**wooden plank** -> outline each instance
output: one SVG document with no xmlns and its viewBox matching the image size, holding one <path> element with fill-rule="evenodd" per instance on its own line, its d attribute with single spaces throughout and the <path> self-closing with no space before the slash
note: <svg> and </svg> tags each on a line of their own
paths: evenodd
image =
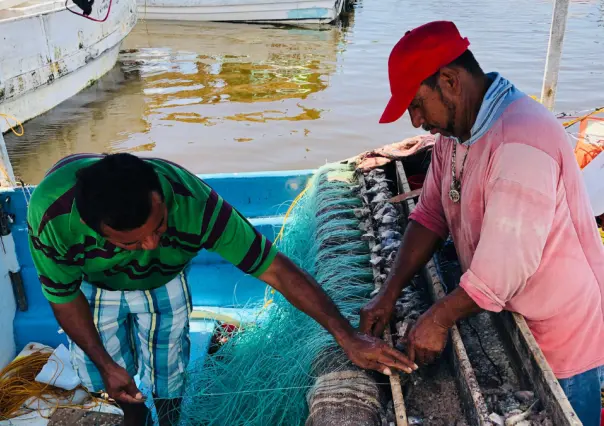
<svg viewBox="0 0 604 426">
<path fill-rule="evenodd" d="M 122 425 L 123 417 L 120 415 L 106 413 L 102 413 L 93 411 L 74 408 L 58 408 L 49 420 L 48 426 L 118 426 Z"/>
<path fill-rule="evenodd" d="M 528 378 L 537 395 L 552 418 L 554 425 L 558 426 L 578 426 L 582 424 L 574 411 L 530 330 L 524 318 L 518 314 L 505 311 L 493 316 L 495 324 L 503 331 L 502 335 L 514 352 L 515 364 L 521 366 L 521 374 Z"/>
<path fill-rule="evenodd" d="M 402 392 L 402 387 L 399 374 L 395 373 L 389 377 L 393 398 L 393 402 L 396 424 L 398 426 L 407 426 L 408 422 L 406 413 L 406 409 Z M 384 331 L 384 340 L 393 348 L 393 341 L 389 324 Z"/>
<path fill-rule="evenodd" d="M 453 367 L 467 419 L 473 426 L 482 426 L 493 425 L 488 418 L 487 406 L 481 391 L 457 326 L 450 328 L 449 334 L 451 345 L 451 350 L 449 354 L 450 361 Z M 422 274 L 427 285 L 427 289 L 433 301 L 437 300 L 446 296 L 434 259 L 431 259 L 422 270 Z M 397 181 L 400 193 L 409 193 L 410 189 L 402 163 L 396 160 L 396 167 Z M 412 198 L 402 201 L 404 213 L 406 217 L 412 212 L 416 205 Z"/>
</svg>

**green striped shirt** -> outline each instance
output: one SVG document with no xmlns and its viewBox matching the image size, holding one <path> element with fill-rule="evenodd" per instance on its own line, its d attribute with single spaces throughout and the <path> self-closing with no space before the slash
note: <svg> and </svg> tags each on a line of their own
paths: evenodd
<svg viewBox="0 0 604 426">
<path fill-rule="evenodd" d="M 244 218 L 203 181 L 178 165 L 159 159 L 144 159 L 154 167 L 158 174 L 168 212 L 168 226 L 157 249 L 128 251 L 117 247 L 81 222 L 74 200 L 76 171 L 97 162 L 103 155 L 77 154 L 62 159 L 48 173 L 32 194 L 28 211 L 28 222 L 30 249 L 45 297 L 53 303 L 67 303 L 76 298 L 82 280 L 101 288 L 113 290 L 148 290 L 164 285 L 177 276 L 197 253 L 203 248 L 217 253 L 246 273 L 258 277 L 269 267 L 276 255 L 276 248 Z"/>
</svg>

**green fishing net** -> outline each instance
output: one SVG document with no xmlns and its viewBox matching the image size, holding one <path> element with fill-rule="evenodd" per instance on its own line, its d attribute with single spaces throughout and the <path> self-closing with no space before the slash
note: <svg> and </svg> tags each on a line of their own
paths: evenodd
<svg viewBox="0 0 604 426">
<path fill-rule="evenodd" d="M 187 387 L 182 406 L 181 425 L 225 425 L 232 426 L 303 425 L 308 414 L 306 396 L 316 379 L 331 361 L 330 371 L 346 364 L 331 335 L 312 319 L 292 306 L 280 294 L 275 293 L 274 302 L 264 309 L 258 321 L 233 335 L 217 352 L 191 367 L 187 379 Z M 373 288 L 373 280 L 368 245 L 360 239 L 362 233 L 354 210 L 363 206 L 353 188 L 357 183 L 350 165 L 332 164 L 319 169 L 310 182 L 307 190 L 294 207 L 278 248 L 317 280 L 338 306 L 341 312 L 356 326 L 360 307 L 366 303 Z"/>
</svg>

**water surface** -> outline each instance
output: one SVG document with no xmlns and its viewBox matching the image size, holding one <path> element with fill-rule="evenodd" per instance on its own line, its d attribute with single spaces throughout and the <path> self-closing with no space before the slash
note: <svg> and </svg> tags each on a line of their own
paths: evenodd
<svg viewBox="0 0 604 426">
<path fill-rule="evenodd" d="M 27 183 L 37 183 L 52 164 L 65 155 L 77 152 L 131 152 L 162 157 L 178 162 L 196 173 L 234 172 L 312 168 L 419 133 L 405 117 L 391 126 L 376 123 L 389 97 L 386 65 L 390 49 L 407 30 L 436 19 L 453 20 L 471 43 L 471 47 L 485 71 L 499 71 L 528 94 L 538 95 L 541 88 L 553 3 L 545 0 L 509 0 L 503 1 L 455 0 L 451 1 L 363 0 L 340 23 L 317 30 L 254 25 L 208 23 L 173 23 L 140 21 L 123 45 L 119 64 L 99 82 L 47 113 L 26 124 L 24 137 L 5 136 L 15 172 Z M 556 107 L 558 111 L 578 111 L 604 104 L 604 0 L 571 1 Z"/>
</svg>

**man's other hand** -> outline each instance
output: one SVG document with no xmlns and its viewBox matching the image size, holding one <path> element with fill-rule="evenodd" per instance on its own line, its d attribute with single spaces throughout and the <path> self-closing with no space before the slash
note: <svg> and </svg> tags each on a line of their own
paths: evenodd
<svg viewBox="0 0 604 426">
<path fill-rule="evenodd" d="M 360 322 L 359 329 L 361 332 L 372 336 L 381 337 L 383 332 L 391 317 L 394 308 L 395 300 L 382 293 L 378 293 L 369 303 L 360 310 Z"/>
<path fill-rule="evenodd" d="M 364 369 L 372 369 L 387 375 L 391 375 L 393 369 L 410 373 L 418 368 L 407 356 L 392 348 L 382 340 L 377 338 L 359 333 L 354 333 L 351 337 L 340 344 L 351 361 L 358 366 Z"/>
</svg>

